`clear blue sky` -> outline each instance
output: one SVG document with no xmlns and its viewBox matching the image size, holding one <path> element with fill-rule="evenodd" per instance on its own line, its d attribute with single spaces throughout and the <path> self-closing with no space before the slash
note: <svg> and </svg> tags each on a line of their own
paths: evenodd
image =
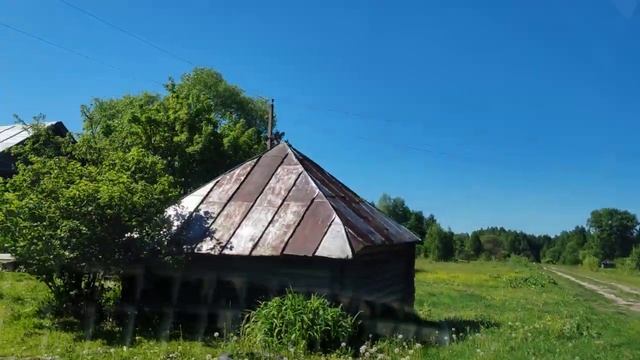
<svg viewBox="0 0 640 360">
<path fill-rule="evenodd" d="M 637 0 L 549 1 L 454 1 L 248 1 L 69 1 L 197 64 L 212 67 L 251 94 L 275 97 L 280 128 L 291 142 L 367 199 L 377 199 L 382 192 L 404 197 L 410 206 L 436 215 L 441 223 L 459 232 L 495 224 L 536 233 L 555 233 L 585 222 L 591 209 L 618 206 L 640 214 L 640 141 L 640 9 L 635 9 Z M 190 70 L 191 66 L 126 36 L 55 0 L 0 0 L 0 21 L 110 64 L 119 70 L 65 52 L 0 26 L 0 123 L 11 123 L 14 112 L 25 118 L 44 112 L 50 120 L 62 120 L 74 131 L 81 130 L 79 107 L 95 97 L 116 97 L 145 90 L 163 91 L 158 84 Z"/>
</svg>

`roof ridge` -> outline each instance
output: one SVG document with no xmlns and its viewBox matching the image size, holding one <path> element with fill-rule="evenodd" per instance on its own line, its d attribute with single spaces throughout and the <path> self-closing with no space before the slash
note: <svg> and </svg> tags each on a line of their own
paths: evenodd
<svg viewBox="0 0 640 360">
<path fill-rule="evenodd" d="M 323 197 L 332 210 L 334 214 L 334 218 L 329 225 L 326 230 L 327 231 L 336 218 L 338 218 L 343 229 L 345 234 L 345 240 L 349 248 L 351 257 L 355 256 L 355 250 L 352 245 L 347 235 L 347 229 L 342 218 L 339 214 L 334 205 L 328 200 L 328 196 L 323 191 L 324 186 L 319 186 L 316 179 L 309 172 L 305 165 L 300 161 L 298 157 L 303 157 L 308 159 L 308 157 L 292 146 L 289 142 L 285 141 L 284 143 L 287 149 L 292 156 L 295 161 L 299 164 L 302 170 L 301 174 L 305 174 L 310 180 L 314 187 L 317 189 L 318 193 L 314 199 L 319 195 Z M 314 251 L 314 255 L 317 250 L 317 247 Z M 318 248 L 320 245 L 318 243 Z"/>
<path fill-rule="evenodd" d="M 307 173 L 313 183 L 326 198 L 328 197 L 321 188 L 326 188 L 322 185 L 318 187 L 318 180 L 310 174 L 304 162 L 307 162 L 317 168 L 325 176 L 330 180 L 336 183 L 341 187 L 348 192 L 361 204 L 366 204 L 370 205 L 371 204 L 360 196 L 354 191 L 313 160 L 287 142 L 287 144 L 292 152 L 298 157 L 302 158 L 304 161 L 300 161 L 297 157 L 296 159 L 301 165 L 305 173 Z M 409 235 L 413 236 L 418 242 L 420 239 L 403 225 L 398 223 L 376 207 L 371 205 L 371 208 L 390 222 L 399 226 Z M 333 205 L 329 202 L 332 208 L 340 219 L 346 231 L 347 228 L 343 219 Z M 387 232 L 390 230 L 385 224 L 381 224 Z M 348 241 L 353 253 L 355 254 L 355 252 L 350 241 Z M 360 236 L 354 233 L 359 239 L 361 241 Z M 384 237 L 387 234 L 378 234 Z"/>
</svg>

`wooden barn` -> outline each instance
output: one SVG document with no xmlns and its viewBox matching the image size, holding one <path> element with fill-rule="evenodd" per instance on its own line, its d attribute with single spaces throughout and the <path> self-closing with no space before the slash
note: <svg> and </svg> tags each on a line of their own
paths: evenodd
<svg viewBox="0 0 640 360">
<path fill-rule="evenodd" d="M 16 124 L 12 125 L 0 126 L 0 177 L 6 178 L 12 176 L 15 172 L 15 162 L 9 151 L 11 147 L 21 144 L 31 136 L 32 132 L 30 125 Z M 69 132 L 62 122 L 50 122 L 45 124 L 53 133 L 59 136 L 65 136 Z"/>
<path fill-rule="evenodd" d="M 265 153 L 240 165 L 215 179 L 183 198 L 180 203 L 168 210 L 174 218 L 177 233 L 192 254 L 179 273 L 161 268 L 146 269 L 130 274 L 138 279 L 130 282 L 129 301 L 172 308 L 172 313 L 190 314 L 201 319 L 215 312 L 217 325 L 228 322 L 261 299 L 280 294 L 289 289 L 305 293 L 319 293 L 344 304 L 351 311 L 366 311 L 363 304 L 383 304 L 404 308 L 412 308 L 414 300 L 414 269 L 416 236 L 384 215 L 307 157 L 288 144 L 281 143 Z"/>
</svg>

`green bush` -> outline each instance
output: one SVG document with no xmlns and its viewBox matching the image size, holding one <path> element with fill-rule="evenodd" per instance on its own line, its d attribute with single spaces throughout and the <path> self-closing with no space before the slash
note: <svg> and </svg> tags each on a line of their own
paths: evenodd
<svg viewBox="0 0 640 360">
<path fill-rule="evenodd" d="M 636 270 L 640 270 L 640 245 L 638 245 L 633 248 L 628 258 L 627 257 L 627 262 L 629 266 Z"/>
<path fill-rule="evenodd" d="M 593 271 L 597 271 L 599 267 L 600 263 L 599 259 L 595 256 L 590 254 L 586 254 L 582 259 L 582 266 L 587 268 Z"/>
<path fill-rule="evenodd" d="M 517 255 L 513 255 L 513 254 L 508 258 L 509 263 L 518 266 L 522 266 L 527 267 L 531 266 L 531 260 L 528 258 L 523 256 Z"/>
<path fill-rule="evenodd" d="M 508 276 L 504 278 L 504 280 L 508 287 L 513 288 L 542 288 L 548 285 L 553 285 L 557 284 L 555 280 L 550 275 L 542 273 L 536 272 L 538 273 L 524 274 L 517 274 Z"/>
<path fill-rule="evenodd" d="M 327 352 L 340 348 L 342 343 L 348 341 L 355 332 L 356 324 L 356 319 L 346 313 L 339 307 L 334 307 L 324 297 L 315 294 L 309 297 L 289 291 L 286 295 L 274 298 L 261 304 L 257 309 L 248 314 L 242 328 L 242 334 L 244 338 L 260 347 L 268 349 L 278 349 L 287 348 L 293 350 L 304 351 Z"/>
</svg>

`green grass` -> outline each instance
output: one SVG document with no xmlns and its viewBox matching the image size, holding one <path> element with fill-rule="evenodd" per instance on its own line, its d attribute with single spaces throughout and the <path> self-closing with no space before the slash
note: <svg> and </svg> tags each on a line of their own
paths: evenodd
<svg viewBox="0 0 640 360">
<path fill-rule="evenodd" d="M 466 264 L 450 263 L 433 263 L 419 258 L 417 263 L 415 308 L 425 319 L 450 323 L 454 320 L 463 320 L 471 327 L 478 323 L 480 329 L 458 337 L 448 346 L 429 346 L 413 351 L 414 347 L 394 340 L 388 343 L 368 344 L 368 350 L 375 346 L 389 358 L 470 359 L 640 359 L 640 314 L 629 312 L 610 303 L 605 299 L 561 277 L 552 275 L 554 281 L 548 281 L 541 268 L 535 265 L 527 266 L 506 263 L 474 262 Z M 83 341 L 79 331 L 64 330 L 59 322 L 43 315 L 38 311 L 46 301 L 48 294 L 46 287 L 28 275 L 16 273 L 0 273 L 0 356 L 15 356 L 19 358 L 56 356 L 65 359 L 206 359 L 208 354 L 214 358 L 223 352 L 242 354 L 249 351 L 242 340 L 228 340 L 208 339 L 204 343 L 179 340 L 164 342 L 140 338 L 129 348 L 109 344 L 104 340 Z M 301 354 L 292 354 L 289 358 L 301 358 Z M 400 355 L 394 355 L 396 346 L 400 351 Z M 340 358 L 337 354 L 324 358 Z"/>
<path fill-rule="evenodd" d="M 591 277 L 606 282 L 610 281 L 640 289 L 640 271 L 617 268 L 605 269 L 599 269 L 595 271 L 579 266 L 566 266 L 556 265 L 561 269 L 576 274 Z"/>
</svg>

